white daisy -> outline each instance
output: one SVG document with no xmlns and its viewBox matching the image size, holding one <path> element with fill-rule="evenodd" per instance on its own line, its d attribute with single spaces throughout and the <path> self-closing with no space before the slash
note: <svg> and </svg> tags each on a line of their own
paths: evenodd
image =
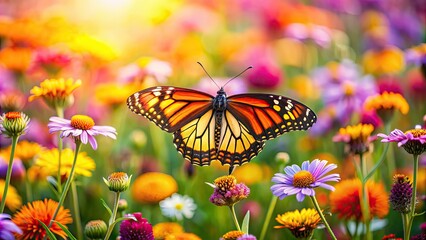
<svg viewBox="0 0 426 240">
<path fill-rule="evenodd" d="M 188 196 L 183 196 L 179 194 L 175 193 L 171 197 L 167 198 L 162 201 L 159 202 L 160 207 L 163 215 L 169 217 L 173 218 L 174 217 L 178 220 L 182 220 L 183 218 L 184 217 L 189 219 L 193 217 L 195 209 L 197 208 L 196 204 L 195 204 L 193 199 Z"/>
</svg>

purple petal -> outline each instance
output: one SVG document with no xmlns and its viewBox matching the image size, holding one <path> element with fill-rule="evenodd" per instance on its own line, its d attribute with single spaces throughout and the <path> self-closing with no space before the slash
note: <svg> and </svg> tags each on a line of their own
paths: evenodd
<svg viewBox="0 0 426 240">
<path fill-rule="evenodd" d="M 63 118 L 57 117 L 50 117 L 49 120 L 50 121 L 52 122 L 64 124 L 64 123 L 67 124 L 71 123 L 71 121 Z"/>
<path fill-rule="evenodd" d="M 95 151 L 97 148 L 97 144 L 96 140 L 94 136 L 88 135 L 88 139 L 90 144 Z"/>
<path fill-rule="evenodd" d="M 334 191 L 336 189 L 334 187 L 328 184 L 322 183 L 320 183 L 319 186 L 323 188 L 327 189 L 331 191 Z"/>
<path fill-rule="evenodd" d="M 83 144 L 87 144 L 88 140 L 88 136 L 89 136 L 87 132 L 86 131 L 82 131 L 82 134 L 80 135 L 80 139 Z"/>
<path fill-rule="evenodd" d="M 296 194 L 296 199 L 300 202 L 302 202 L 304 200 L 305 196 L 305 195 L 301 193 L 297 193 L 299 194 Z"/>
</svg>

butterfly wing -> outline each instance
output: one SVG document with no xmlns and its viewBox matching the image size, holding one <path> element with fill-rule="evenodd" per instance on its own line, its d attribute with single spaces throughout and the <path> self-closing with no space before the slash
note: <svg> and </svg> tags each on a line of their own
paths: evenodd
<svg viewBox="0 0 426 240">
<path fill-rule="evenodd" d="M 229 96 L 227 103 L 227 110 L 247 128 L 249 133 L 258 141 L 264 141 L 275 138 L 280 135 L 286 132 L 298 130 L 307 130 L 316 122 L 317 118 L 314 112 L 305 105 L 293 99 L 282 96 L 270 94 L 238 94 L 240 95 Z"/>
<path fill-rule="evenodd" d="M 144 116 L 154 123 L 162 129 L 168 132 L 174 132 L 181 128 L 188 123 L 201 116 L 211 109 L 212 96 L 201 92 L 189 89 L 166 86 L 162 86 L 158 87 L 152 87 L 135 93 L 127 99 L 127 104 L 130 110 L 137 114 Z"/>
</svg>

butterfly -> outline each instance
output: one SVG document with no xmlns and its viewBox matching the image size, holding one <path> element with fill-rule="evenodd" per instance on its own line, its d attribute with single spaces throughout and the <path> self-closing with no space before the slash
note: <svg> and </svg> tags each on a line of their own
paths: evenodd
<svg viewBox="0 0 426 240">
<path fill-rule="evenodd" d="M 314 112 L 307 106 L 293 99 L 282 96 L 272 94 L 254 93 L 240 94 L 227 97 L 222 86 L 215 96 L 191 89 L 168 86 L 159 86 L 145 89 L 135 93 L 128 97 L 127 104 L 130 110 L 135 113 L 144 116 L 163 130 L 173 134 L 175 146 L 185 159 L 196 165 L 210 165 L 212 160 L 219 160 L 221 164 L 230 166 L 229 172 L 231 173 L 234 167 L 248 162 L 262 150 L 266 141 L 277 137 L 289 131 L 306 130 L 316 122 L 317 118 Z"/>
</svg>

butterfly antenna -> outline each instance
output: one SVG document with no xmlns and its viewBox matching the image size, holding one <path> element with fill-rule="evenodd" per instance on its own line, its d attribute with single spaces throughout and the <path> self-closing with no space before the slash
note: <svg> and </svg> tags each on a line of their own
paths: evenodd
<svg viewBox="0 0 426 240">
<path fill-rule="evenodd" d="M 230 82 L 238 77 L 250 69 L 254 67 L 250 66 L 248 67 L 234 77 L 228 80 L 223 86 L 224 87 Z"/>
<path fill-rule="evenodd" d="M 203 65 L 199 62 L 197 62 L 202 68 L 206 74 L 219 89 L 220 89 L 220 86 L 217 84 L 206 70 Z"/>
</svg>

